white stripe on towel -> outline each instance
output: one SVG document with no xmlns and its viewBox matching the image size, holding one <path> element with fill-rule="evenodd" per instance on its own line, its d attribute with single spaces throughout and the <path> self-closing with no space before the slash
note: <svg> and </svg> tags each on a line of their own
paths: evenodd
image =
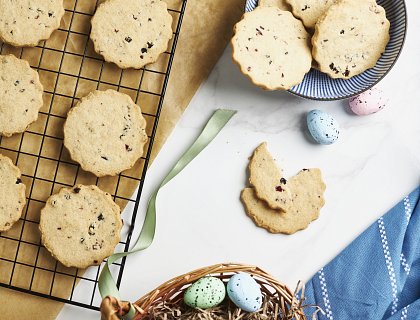
<svg viewBox="0 0 420 320">
<path fill-rule="evenodd" d="M 400 257 L 401 265 L 403 266 L 404 270 L 407 274 L 408 276 L 409 274 L 411 269 L 407 262 L 405 257 L 403 253 L 401 253 Z"/>
<path fill-rule="evenodd" d="M 402 309 L 401 316 L 401 320 L 406 320 L 408 316 L 408 309 L 410 305 L 408 305 Z"/>
<path fill-rule="evenodd" d="M 396 313 L 398 309 L 397 284 L 396 277 L 396 276 L 391 257 L 388 244 L 383 217 L 382 217 L 378 219 L 378 221 L 379 229 L 382 243 L 383 251 L 385 258 L 386 265 L 388 270 L 388 274 L 390 279 L 392 292 L 392 296 L 393 300 L 392 302 L 391 313 L 392 315 Z"/>
<path fill-rule="evenodd" d="M 321 268 L 318 272 L 320 281 L 323 299 L 325 307 L 326 316 L 329 320 L 333 320 L 333 316 L 332 314 L 331 307 L 328 294 L 327 285 L 325 277 L 323 270 L 323 268 Z"/>
<path fill-rule="evenodd" d="M 407 195 L 404 199 L 405 216 L 406 216 L 407 221 L 408 223 L 411 217 L 412 211 L 410 201 L 408 196 Z"/>
</svg>

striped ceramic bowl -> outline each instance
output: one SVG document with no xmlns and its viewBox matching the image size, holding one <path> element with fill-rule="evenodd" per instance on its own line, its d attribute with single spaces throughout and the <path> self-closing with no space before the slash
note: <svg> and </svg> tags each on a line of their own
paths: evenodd
<svg viewBox="0 0 420 320">
<path fill-rule="evenodd" d="M 374 67 L 358 75 L 346 80 L 342 79 L 332 79 L 327 75 L 315 69 L 313 69 L 306 75 L 301 83 L 291 88 L 289 92 L 305 98 L 317 100 L 336 100 L 348 98 L 359 94 L 377 84 L 389 72 L 396 62 L 402 50 L 405 40 L 407 25 L 407 19 L 406 6 L 404 0 L 377 0 L 378 4 L 385 8 L 389 22 L 390 20 L 390 40 L 384 53 Z M 258 4 L 258 0 L 247 0 L 246 5 L 246 11 L 252 11 Z"/>
</svg>

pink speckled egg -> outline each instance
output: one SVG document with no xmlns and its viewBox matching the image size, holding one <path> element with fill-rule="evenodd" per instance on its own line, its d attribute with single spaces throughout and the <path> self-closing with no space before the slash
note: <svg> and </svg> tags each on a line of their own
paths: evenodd
<svg viewBox="0 0 420 320">
<path fill-rule="evenodd" d="M 376 88 L 372 88 L 355 97 L 351 98 L 349 101 L 350 110 L 357 115 L 367 115 L 375 113 L 383 109 L 386 105 L 388 101 L 382 90 Z"/>
</svg>

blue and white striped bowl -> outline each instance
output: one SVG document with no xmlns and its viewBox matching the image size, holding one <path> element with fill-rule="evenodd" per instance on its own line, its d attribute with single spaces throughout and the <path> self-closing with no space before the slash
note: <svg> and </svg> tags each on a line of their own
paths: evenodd
<svg viewBox="0 0 420 320">
<path fill-rule="evenodd" d="M 358 75 L 346 80 L 342 79 L 332 79 L 327 75 L 315 69 L 313 69 L 306 75 L 301 83 L 291 88 L 289 92 L 305 98 L 317 100 L 336 100 L 348 98 L 355 96 L 369 89 L 378 83 L 391 70 L 398 58 L 402 50 L 405 40 L 407 25 L 407 19 L 406 6 L 404 0 L 377 0 L 378 4 L 385 8 L 388 20 L 390 21 L 390 40 L 384 53 L 374 67 Z M 254 10 L 258 4 L 258 0 L 247 0 L 245 8 L 247 12 Z"/>
</svg>

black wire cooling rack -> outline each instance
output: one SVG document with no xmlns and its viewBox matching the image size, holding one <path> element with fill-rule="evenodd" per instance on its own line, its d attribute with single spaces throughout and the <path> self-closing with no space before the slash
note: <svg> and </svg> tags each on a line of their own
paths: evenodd
<svg viewBox="0 0 420 320">
<path fill-rule="evenodd" d="M 90 20 L 100 0 L 64 0 L 66 11 L 60 29 L 54 32 L 50 39 L 33 48 L 16 48 L 0 42 L 0 54 L 12 53 L 23 59 L 28 60 L 32 67 L 38 71 L 44 87 L 44 106 L 37 121 L 29 127 L 25 133 L 15 135 L 10 138 L 0 137 L 0 153 L 10 157 L 22 170 L 22 179 L 27 188 L 27 203 L 21 219 L 11 230 L 0 234 L 0 286 L 35 295 L 91 309 L 98 310 L 101 301 L 97 286 L 101 266 L 81 270 L 65 267 L 56 261 L 41 244 L 38 228 L 40 210 L 50 195 L 57 192 L 61 187 L 70 187 L 78 183 L 98 185 L 101 189 L 112 194 L 114 199 L 124 209 L 123 216 L 125 224 L 122 234 L 122 239 L 115 251 L 128 251 L 145 178 L 176 47 L 186 6 L 188 0 L 170 1 L 177 2 L 176 7 L 169 6 L 168 10 L 173 17 L 173 27 L 174 35 L 168 50 L 161 56 L 157 62 L 140 70 L 122 70 L 106 62 L 94 52 L 92 43 L 89 39 L 90 27 Z M 67 151 L 63 145 L 63 134 L 62 129 L 68 110 L 83 96 L 95 89 L 103 90 L 112 88 L 130 95 L 141 107 L 148 124 L 147 128 L 149 139 L 146 156 L 141 158 L 134 167 L 115 177 L 98 178 L 81 170 L 79 166 L 71 160 Z M 125 258 L 111 266 L 111 271 L 116 278 L 118 287 L 121 283 L 125 262 Z M 132 197 L 132 193 L 138 185 L 137 193 Z"/>
</svg>

